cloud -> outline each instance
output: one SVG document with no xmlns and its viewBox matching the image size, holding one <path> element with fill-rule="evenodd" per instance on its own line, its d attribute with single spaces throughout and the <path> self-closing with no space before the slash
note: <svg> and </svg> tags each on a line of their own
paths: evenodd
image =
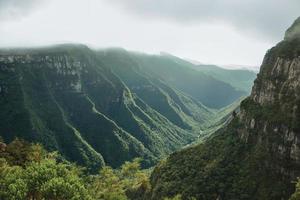
<svg viewBox="0 0 300 200">
<path fill-rule="evenodd" d="M 0 47 L 33 46 L 71 42 L 88 44 L 94 47 L 103 47 L 120 46 L 130 50 L 152 53 L 163 51 L 182 57 L 198 60 L 204 63 L 227 64 L 260 65 L 265 51 L 271 47 L 283 37 L 285 31 L 298 16 L 300 0 L 163 0 L 4 0 L 0 0 Z"/>
<path fill-rule="evenodd" d="M 245 33 L 263 37 L 272 40 L 277 40 L 283 37 L 284 32 L 295 19 L 299 16 L 300 4 L 300 0 L 106 0 L 106 1 L 115 3 L 128 11 L 146 18 L 156 19 L 165 19 L 174 21 L 178 23 L 194 24 L 203 22 L 208 23 L 227 23 L 235 27 L 239 31 Z"/>
<path fill-rule="evenodd" d="M 26 15 L 31 13 L 37 6 L 46 1 L 44 0 L 0 0 L 0 21 L 4 20 L 8 20 L 21 18 Z"/>
</svg>

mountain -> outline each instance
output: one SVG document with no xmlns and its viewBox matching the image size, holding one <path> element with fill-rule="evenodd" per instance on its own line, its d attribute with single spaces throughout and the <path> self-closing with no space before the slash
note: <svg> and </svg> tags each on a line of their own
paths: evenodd
<svg viewBox="0 0 300 200">
<path fill-rule="evenodd" d="M 172 152 L 195 141 L 208 136 L 208 134 L 222 126 L 236 107 L 236 103 L 243 93 L 238 92 L 231 86 L 223 82 L 199 73 L 194 70 L 179 66 L 169 59 L 132 53 L 122 50 L 93 50 L 83 45 L 68 44 L 49 47 L 29 49 L 0 49 L 0 135 L 7 143 L 18 137 L 28 141 L 41 143 L 50 151 L 58 151 L 66 159 L 86 167 L 92 171 L 102 166 L 107 165 L 118 167 L 126 161 L 138 157 L 143 158 L 143 167 L 150 167 L 160 158 L 168 155 Z M 191 91 L 197 92 L 197 87 L 204 88 L 199 84 L 206 84 L 206 90 L 217 91 L 221 89 L 231 100 L 221 103 L 227 107 L 220 109 L 211 109 L 204 105 L 196 96 L 189 93 L 188 83 L 181 83 L 176 87 L 178 81 L 189 81 L 187 76 L 182 79 L 182 75 L 190 76 L 193 83 L 190 87 Z M 209 97 L 218 97 L 218 93 Z"/>
<path fill-rule="evenodd" d="M 220 65 L 221 67 L 222 68 L 236 70 L 247 70 L 253 72 L 255 72 L 257 74 L 259 72 L 260 68 L 260 66 L 253 65 L 249 65 L 235 64 L 226 64 L 224 65 Z"/>
<path fill-rule="evenodd" d="M 213 65 L 199 65 L 193 68 L 195 69 L 213 77 L 217 79 L 225 82 L 228 83 L 235 88 L 242 91 L 247 92 L 247 94 L 250 94 L 253 83 L 256 77 L 256 73 L 252 71 L 243 69 L 226 69 Z"/>
<path fill-rule="evenodd" d="M 244 91 L 234 87 L 229 82 L 222 80 L 218 77 L 214 77 L 210 74 L 204 73 L 195 69 L 197 66 L 189 62 L 176 57 L 165 53 L 159 56 L 153 55 L 137 54 L 133 56 L 137 61 L 143 70 L 158 77 L 167 83 L 171 86 L 185 93 L 204 104 L 206 106 L 210 108 L 219 109 L 232 103 L 237 99 L 244 96 L 248 95 L 247 91 Z M 248 90 L 252 87 L 250 84 Z"/>
<path fill-rule="evenodd" d="M 195 127 L 203 125 L 211 119 L 214 112 L 192 98 L 171 87 L 156 76 L 147 73 L 137 62 L 132 56 L 131 53 L 124 50 L 116 49 L 112 50 L 98 51 L 98 55 L 102 62 L 110 68 L 126 85 L 132 92 L 148 105 L 164 116 L 175 125 L 184 129 L 191 129 Z"/>
<path fill-rule="evenodd" d="M 223 82 L 228 84 L 240 92 L 244 92 L 244 95 L 248 95 L 250 94 L 253 83 L 256 77 L 256 73 L 247 69 L 227 69 L 220 67 L 216 65 L 201 64 L 190 61 L 187 61 L 166 53 L 162 53 L 162 56 L 166 57 L 170 59 L 174 62 L 187 68 L 190 68 L 198 71 L 205 75 L 209 76 L 215 79 Z"/>
<path fill-rule="evenodd" d="M 202 143 L 172 154 L 156 166 L 151 176 L 152 192 L 145 198 L 158 200 L 163 198 L 182 194 L 183 199 L 189 199 L 193 196 L 197 199 L 248 200 L 256 199 L 261 200 L 275 200 L 288 199 L 295 189 L 295 182 L 300 175 L 300 66 L 300 31 L 299 18 L 286 33 L 285 39 L 267 52 L 250 96 L 241 103 L 240 111 L 227 126 L 219 130 Z"/>
<path fill-rule="evenodd" d="M 300 18 L 298 18 L 293 24 L 286 32 L 285 34 L 285 38 L 283 39 L 288 40 L 292 40 L 296 38 L 299 38 L 300 24 Z"/>
</svg>

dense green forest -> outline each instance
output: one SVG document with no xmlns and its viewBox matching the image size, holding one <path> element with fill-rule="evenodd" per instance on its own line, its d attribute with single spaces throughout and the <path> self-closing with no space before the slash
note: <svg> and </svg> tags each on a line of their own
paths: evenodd
<svg viewBox="0 0 300 200">
<path fill-rule="evenodd" d="M 225 72 L 221 77 L 219 68 L 213 73 L 200 66 L 192 66 L 188 62 L 169 55 L 152 56 L 115 49 L 94 51 L 84 46 L 65 45 L 46 49 L 2 51 L 1 61 L 1 91 L 0 105 L 3 109 L 0 115 L 4 120 L 0 122 L 1 139 L 0 148 L 0 199 L 60 199 L 141 200 L 262 200 L 266 199 L 279 200 L 285 199 L 298 200 L 300 196 L 300 169 L 298 140 L 300 108 L 299 71 L 300 41 L 298 37 L 288 37 L 268 51 L 249 97 L 244 99 L 243 94 L 248 92 L 243 89 L 247 83 L 239 88 L 235 87 L 237 79 L 230 79 Z M 209 95 L 209 90 L 203 86 L 203 79 L 215 89 L 217 100 L 208 104 L 200 94 Z M 224 105 L 217 103 L 226 93 L 231 96 Z M 290 28 L 286 35 L 291 35 L 294 29 Z M 157 163 L 154 168 L 148 168 Z M 227 79 L 227 83 L 220 79 Z"/>
<path fill-rule="evenodd" d="M 49 153 L 39 144 L 32 144 L 19 139 L 16 139 L 8 144 L 0 142 L 0 199 L 7 200 L 41 200 L 45 199 L 58 200 L 143 200 L 153 199 L 174 200 L 181 200 L 183 196 L 174 190 L 165 195 L 174 197 L 153 196 L 151 185 L 149 179 L 150 170 L 141 170 L 140 163 L 141 159 L 135 159 L 131 162 L 125 162 L 121 167 L 114 169 L 108 166 L 102 167 L 94 176 L 87 173 L 86 169 L 78 166 L 65 160 L 56 152 Z M 249 176 L 248 171 L 239 171 L 233 168 L 234 164 L 222 163 L 223 167 L 219 166 L 220 159 L 217 154 L 212 161 L 200 160 L 216 153 L 215 149 L 210 149 L 211 155 L 200 154 L 206 150 L 197 148 L 196 150 L 200 155 L 201 159 L 194 164 L 193 169 L 197 164 L 210 166 L 197 178 L 206 180 L 205 185 L 195 187 L 195 183 L 191 182 L 186 182 L 187 178 L 180 177 L 180 173 L 191 169 L 186 163 L 177 172 L 172 169 L 168 169 L 168 173 L 173 173 L 173 179 L 174 183 L 181 178 L 184 183 L 184 196 L 196 196 L 188 198 L 191 200 L 198 199 L 214 199 L 218 198 L 214 189 L 215 185 L 213 176 L 223 176 L 223 180 L 232 182 L 235 179 L 230 177 L 232 173 L 236 173 L 236 177 L 243 175 Z M 227 194 L 233 199 L 243 199 L 247 196 L 234 196 L 243 189 L 252 190 L 251 182 L 237 183 L 235 193 L 231 193 Z M 229 147 L 228 143 L 234 144 L 234 148 L 241 148 L 241 145 L 232 143 L 237 141 L 231 140 L 224 141 L 219 137 L 219 143 L 224 146 L 226 153 Z M 291 200 L 296 200 L 300 198 L 300 181 L 298 182 L 296 192 L 292 195 Z M 212 169 L 218 167 L 220 171 L 215 174 L 211 174 Z M 172 159 L 175 159 L 179 163 L 182 159 L 173 154 Z M 197 195 L 198 191 L 204 191 L 201 196 Z M 275 195 L 278 192 L 274 186 L 273 191 Z M 189 150 L 192 157 L 195 150 Z M 170 183 L 165 188 L 173 187 Z M 269 180 L 267 184 L 273 184 Z M 268 194 L 262 194 L 269 198 Z M 261 173 L 257 171 L 257 176 Z M 223 192 L 227 189 L 224 187 Z M 246 170 L 250 169 L 242 168 Z"/>
<path fill-rule="evenodd" d="M 176 153 L 172 154 L 166 161 L 162 161 L 154 170 L 151 177 L 152 191 L 152 200 L 161 199 L 165 196 L 172 196 L 179 193 L 183 194 L 183 199 L 187 199 L 194 197 L 197 199 L 237 199 L 241 200 L 254 199 L 279 199 L 283 197 L 287 199 L 293 190 L 293 183 L 288 179 L 268 166 L 268 163 L 272 163 L 276 162 L 272 154 L 268 152 L 268 147 L 261 144 L 247 143 L 240 139 L 238 130 L 243 129 L 243 124 L 236 118 L 229 126 L 224 129 L 219 130 L 213 137 L 209 139 L 203 144 L 188 148 Z"/>
<path fill-rule="evenodd" d="M 7 145 L 4 143 L 0 143 L 1 147 L 0 152 L 1 157 L 0 164 L 0 199 L 7 200 L 21 200 L 30 199 L 40 200 L 44 199 L 69 200 L 90 200 L 94 199 L 113 200 L 128 200 L 126 192 L 131 193 L 138 190 L 147 189 L 149 186 L 147 173 L 140 170 L 140 160 L 136 159 L 132 162 L 126 162 L 119 168 L 115 170 L 107 166 L 102 168 L 97 174 L 92 176 L 86 174 L 86 170 L 64 160 L 56 153 L 47 153 L 40 144 L 31 144 L 19 139 L 17 139 Z"/>
<path fill-rule="evenodd" d="M 299 188 L 300 165 L 299 160 L 299 128 L 300 104 L 299 97 L 300 93 L 299 86 L 300 70 L 299 66 L 300 47 L 299 32 L 293 37 L 286 37 L 292 35 L 299 25 L 299 18 L 287 32 L 285 39 L 269 50 L 266 54 L 259 73 L 255 82 L 250 96 L 240 103 L 240 112 L 235 115 L 228 125 L 212 134 L 206 141 L 174 153 L 157 165 L 150 177 L 151 189 L 151 199 L 159 200 L 166 196 L 172 197 L 176 194 L 182 194 L 182 199 L 187 200 L 193 197 L 197 199 L 248 200 L 256 200 L 270 199 L 275 200 L 290 199 L 300 199 Z"/>
<path fill-rule="evenodd" d="M 175 60 L 164 56 L 154 56 L 134 53 L 123 50 L 93 50 L 83 45 L 67 44 L 50 47 L 31 49 L 4 49 L 0 51 L 0 132 L 5 142 L 11 142 L 16 136 L 28 141 L 41 143 L 48 151 L 57 151 L 65 158 L 93 171 L 106 164 L 115 167 L 121 166 L 124 162 L 137 157 L 143 158 L 142 167 L 151 167 L 161 158 L 191 143 L 202 139 L 220 127 L 237 107 L 246 92 L 238 90 L 227 83 L 192 69 L 186 64 L 176 64 Z M 210 102 L 219 101 L 212 109 L 201 102 L 205 96 Z M 225 103 L 221 101 L 222 96 L 211 96 L 207 93 L 226 96 L 231 99 Z M 176 82 L 186 84 L 181 86 L 174 84 Z"/>
<path fill-rule="evenodd" d="M 0 199 L 5 200 L 41 200 L 45 199 L 58 200 L 120 200 L 141 199 L 145 198 L 150 189 L 149 177 L 149 172 L 141 170 L 140 165 L 140 160 L 138 157 L 131 162 L 125 162 L 121 167 L 114 169 L 108 166 L 102 167 L 97 174 L 89 175 L 85 168 L 80 167 L 65 160 L 56 152 L 49 153 L 39 144 L 32 144 L 20 139 L 16 139 L 8 144 L 0 142 Z M 173 197 L 175 198 L 165 198 L 165 200 L 181 200 L 180 194 Z"/>
<path fill-rule="evenodd" d="M 151 0 L 0 0 L 0 200 L 300 200 L 300 17 L 288 28 L 288 22 L 300 14 L 300 0 Z M 285 27 L 285 37 L 279 37 Z"/>
<path fill-rule="evenodd" d="M 129 52 L 123 49 L 105 49 L 107 50 L 98 51 L 98 54 L 104 64 L 111 67 L 116 74 L 127 84 L 131 85 L 132 87 L 137 86 L 137 82 L 133 82 L 132 77 L 139 76 L 139 79 L 143 78 L 155 83 L 159 80 L 171 87 L 180 91 L 205 105 L 210 108 L 219 109 L 232 103 L 242 96 L 247 96 L 250 92 L 254 80 L 256 76 L 256 73 L 246 70 L 231 70 L 225 69 L 215 66 L 210 68 L 210 70 L 200 70 L 204 68 L 174 56 L 164 54 L 158 55 L 150 55 L 133 52 Z"/>
</svg>

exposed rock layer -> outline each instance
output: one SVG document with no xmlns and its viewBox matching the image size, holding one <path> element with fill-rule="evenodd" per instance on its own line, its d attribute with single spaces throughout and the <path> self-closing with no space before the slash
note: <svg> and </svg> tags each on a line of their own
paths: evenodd
<svg viewBox="0 0 300 200">
<path fill-rule="evenodd" d="M 195 197 L 199 199 L 215 199 L 230 200 L 234 199 L 253 200 L 279 200 L 288 199 L 295 189 L 295 182 L 300 175 L 300 42 L 298 28 L 300 17 L 287 32 L 285 39 L 267 52 L 250 96 L 241 103 L 241 111 L 226 128 L 215 133 L 212 137 L 202 144 L 181 151 L 173 154 L 166 160 L 156 167 L 151 177 L 152 190 L 147 198 L 162 199 L 166 196 L 173 196 L 177 194 L 182 194 L 185 200 Z"/>
</svg>

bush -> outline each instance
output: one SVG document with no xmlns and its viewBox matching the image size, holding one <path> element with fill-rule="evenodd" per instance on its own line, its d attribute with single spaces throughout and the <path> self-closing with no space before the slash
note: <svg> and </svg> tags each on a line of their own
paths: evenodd
<svg viewBox="0 0 300 200">
<path fill-rule="evenodd" d="M 147 174 L 141 171 L 140 166 L 140 159 L 136 159 L 132 162 L 127 162 L 122 165 L 120 169 L 113 169 L 107 166 L 102 168 L 99 174 L 94 176 L 84 174 L 82 168 L 70 163 L 58 162 L 56 153 L 47 153 L 41 145 L 33 144 L 17 139 L 7 145 L 3 143 L 3 147 L 0 152 L 0 199 L 7 200 L 32 200 L 30 199 L 41 200 L 47 199 L 56 200 L 90 200 L 94 199 L 109 200 L 128 200 L 128 194 L 133 195 L 142 190 L 143 195 L 149 188 L 149 183 Z"/>
</svg>

